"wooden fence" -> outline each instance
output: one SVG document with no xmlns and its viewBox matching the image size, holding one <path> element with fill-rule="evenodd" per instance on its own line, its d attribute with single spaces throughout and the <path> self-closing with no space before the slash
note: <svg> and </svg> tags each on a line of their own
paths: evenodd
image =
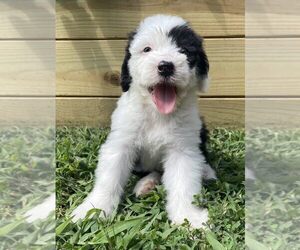
<svg viewBox="0 0 300 250">
<path fill-rule="evenodd" d="M 260 7 L 268 13 L 264 14 L 258 10 L 248 11 L 247 22 L 247 36 L 254 36 L 245 42 L 245 2 L 240 0 L 189 0 L 185 1 L 173 0 L 113 0 L 109 1 L 93 0 L 57 0 L 56 8 L 56 29 L 50 34 L 52 20 L 47 8 L 41 6 L 48 1 L 41 1 L 30 7 L 26 1 L 17 2 L 28 12 L 24 13 L 15 9 L 13 5 L 7 4 L 0 6 L 4 13 L 15 13 L 0 23 L 1 51 L 0 65 L 0 94 L 2 98 L 0 108 L 1 113 L 0 122 L 13 119 L 28 120 L 28 117 L 46 119 L 52 119 L 45 110 L 52 112 L 53 103 L 46 100 L 56 95 L 56 117 L 57 125 L 70 125 L 109 126 L 111 113 L 121 92 L 118 82 L 127 34 L 134 29 L 144 17 L 159 13 L 179 15 L 188 20 L 193 28 L 205 38 L 205 46 L 210 62 L 210 71 L 211 83 L 209 91 L 199 97 L 199 108 L 210 126 L 220 126 L 243 127 L 245 122 L 245 93 L 245 54 L 248 58 L 253 55 L 254 61 L 247 61 L 246 69 L 252 79 L 247 79 L 247 97 L 255 97 L 252 103 L 259 103 L 266 98 L 281 98 L 283 103 L 277 102 L 279 113 L 286 113 L 286 98 L 295 97 L 294 102 L 300 95 L 299 87 L 300 72 L 299 68 L 300 32 L 295 35 L 295 30 L 299 30 L 298 15 L 281 10 L 287 5 L 280 6 L 277 0 L 271 6 L 267 0 L 260 0 Z M 261 114 L 258 119 L 269 115 L 269 111 L 256 107 L 254 113 Z M 53 41 L 54 32 L 56 32 L 56 54 L 47 52 L 55 49 Z M 56 59 L 56 75 L 52 74 L 55 69 L 49 64 Z M 263 37 L 266 32 L 275 39 Z M 10 101 L 9 96 L 18 99 Z M 292 113 L 288 119 L 294 120 Z M 56 94 L 54 83 L 56 78 Z M 265 77 L 267 71 L 269 77 Z"/>
<path fill-rule="evenodd" d="M 57 40 L 56 47 L 56 63 L 57 124 L 62 125 L 70 124 L 75 125 L 108 126 L 110 122 L 110 116 L 117 98 L 121 92 L 117 82 L 123 57 L 127 34 L 135 28 L 143 17 L 159 13 L 179 15 L 188 20 L 194 29 L 205 38 L 205 45 L 211 67 L 210 76 L 212 80 L 209 92 L 199 99 L 199 107 L 209 124 L 213 126 L 244 126 L 244 2 L 239 0 L 221 1 L 172 1 L 164 0 L 156 1 L 152 0 L 126 1 L 119 0 L 103 1 L 94 0 L 90 1 L 69 1 L 63 0 L 57 2 L 56 11 L 56 36 Z"/>
</svg>

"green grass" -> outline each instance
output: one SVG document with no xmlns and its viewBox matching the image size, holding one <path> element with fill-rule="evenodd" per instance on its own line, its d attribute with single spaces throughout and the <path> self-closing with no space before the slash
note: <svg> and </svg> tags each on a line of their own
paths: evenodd
<svg viewBox="0 0 300 250">
<path fill-rule="evenodd" d="M 90 218 L 82 220 L 75 224 L 68 219 L 71 212 L 84 198 L 92 188 L 93 182 L 93 174 L 97 161 L 97 156 L 99 148 L 106 138 L 108 130 L 80 128 L 66 128 L 57 130 L 57 139 L 56 156 L 57 160 L 56 177 L 57 203 L 57 220 L 56 237 L 58 249 L 244 249 L 244 156 L 245 152 L 244 143 L 244 131 L 217 129 L 212 131 L 209 143 L 209 161 L 216 170 L 219 180 L 206 182 L 200 194 L 195 197 L 195 204 L 208 208 L 210 219 L 207 230 L 193 230 L 186 224 L 182 226 L 171 226 L 165 211 L 165 193 L 163 186 L 159 186 L 144 198 L 137 198 L 131 193 L 137 177 L 133 176 L 127 185 L 124 198 L 115 214 L 107 220 L 101 220 L 98 216 L 101 211 L 95 210 L 90 212 Z"/>
<path fill-rule="evenodd" d="M 12 128 L 0 128 L 0 186 L 1 190 L 0 195 L 0 249 L 18 249 L 22 250 L 29 249 L 52 249 L 55 244 L 55 226 L 54 213 L 45 221 L 38 221 L 32 224 L 26 223 L 22 215 L 36 204 L 42 202 L 54 189 L 55 163 L 55 156 L 54 152 L 55 146 L 55 134 L 53 129 L 45 128 L 20 128 L 14 127 Z"/>
<path fill-rule="evenodd" d="M 217 129 L 211 131 L 211 138 L 209 144 L 209 156 L 211 165 L 216 169 L 219 180 L 206 182 L 201 192 L 195 199 L 195 204 L 208 208 L 210 219 L 207 230 L 192 230 L 188 225 L 178 226 L 171 226 L 165 211 L 165 193 L 163 186 L 159 186 L 146 197 L 139 199 L 132 194 L 132 189 L 138 178 L 134 176 L 129 180 L 123 201 L 112 217 L 105 221 L 99 219 L 97 210 L 91 211 L 91 218 L 82 220 L 75 224 L 69 221 L 70 212 L 81 202 L 91 189 L 93 184 L 93 173 L 96 166 L 99 147 L 105 140 L 108 133 L 108 129 L 66 128 L 57 129 L 56 138 L 56 168 L 57 218 L 56 225 L 52 214 L 48 219 L 29 224 L 24 221 L 22 214 L 32 207 L 40 202 L 52 192 L 54 176 L 54 130 L 33 128 L 24 129 L 16 128 L 9 128 L 0 130 L 0 185 L 2 190 L 0 208 L 0 249 L 53 249 L 54 242 L 54 231 L 56 226 L 56 242 L 57 249 L 244 249 L 244 153 L 244 131 Z"/>
<path fill-rule="evenodd" d="M 246 182 L 246 216 L 247 220 L 246 243 L 252 249 L 275 249 L 300 249 L 300 174 L 300 129 L 256 129 L 247 134 L 246 140 L 247 150 L 247 165 L 251 166 L 255 171 L 257 178 L 255 182 Z"/>
<path fill-rule="evenodd" d="M 56 159 L 57 221 L 56 226 L 53 214 L 46 220 L 29 224 L 24 221 L 22 214 L 48 196 L 53 191 L 55 138 L 53 129 L 31 128 L 13 128 L 0 129 L 0 186 L 2 191 L 0 195 L 0 249 L 53 249 L 55 226 L 57 249 L 244 249 L 244 223 L 245 211 L 247 220 L 246 241 L 247 249 L 300 249 L 300 209 L 300 173 L 299 169 L 300 155 L 300 130 L 281 130 L 259 129 L 248 132 L 246 138 L 247 152 L 247 165 L 254 169 L 257 177 L 257 181 L 247 181 L 245 191 L 244 182 L 244 168 L 245 146 L 244 131 L 223 129 L 216 129 L 211 132 L 209 144 L 209 162 L 217 170 L 218 181 L 205 182 L 201 193 L 195 199 L 195 204 L 208 208 L 210 217 L 207 230 L 192 230 L 187 224 L 180 227 L 171 226 L 165 211 L 165 190 L 160 186 L 144 198 L 136 199 L 131 191 L 138 177 L 133 176 L 128 183 L 123 201 L 112 217 L 105 221 L 99 219 L 97 210 L 89 212 L 91 217 L 75 224 L 68 219 L 71 212 L 84 198 L 93 186 L 93 174 L 97 161 L 98 150 L 108 134 L 108 129 L 67 128 L 57 129 Z"/>
</svg>

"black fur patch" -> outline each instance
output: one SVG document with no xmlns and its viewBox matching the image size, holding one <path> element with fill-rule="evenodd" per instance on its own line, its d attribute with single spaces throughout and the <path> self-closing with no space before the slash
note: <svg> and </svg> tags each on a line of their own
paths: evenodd
<svg viewBox="0 0 300 250">
<path fill-rule="evenodd" d="M 176 43 L 177 47 L 181 49 L 182 53 L 186 54 L 188 59 L 189 67 L 192 68 L 196 67 L 196 74 L 202 79 L 206 77 L 208 73 L 209 69 L 209 63 L 205 52 L 203 46 L 203 39 L 194 32 L 191 28 L 186 25 L 180 25 L 182 26 L 177 26 L 171 29 L 171 31 L 167 35 L 172 38 L 172 41 Z"/>
<path fill-rule="evenodd" d="M 130 45 L 135 36 L 136 32 L 133 32 L 129 34 L 128 38 L 128 42 L 127 46 L 125 50 L 125 56 L 122 64 L 121 73 L 121 84 L 122 90 L 123 92 L 127 92 L 129 90 L 132 79 L 132 78 L 129 71 L 128 63 L 131 57 L 129 50 Z"/>
<path fill-rule="evenodd" d="M 134 168 L 132 171 L 132 174 L 141 178 L 142 178 L 150 174 L 152 172 L 146 171 L 136 171 Z"/>
<path fill-rule="evenodd" d="M 207 144 L 209 132 L 204 122 L 202 122 L 202 127 L 200 131 L 200 138 L 201 142 L 199 146 L 200 149 L 206 160 L 207 163 L 208 157 Z"/>
</svg>

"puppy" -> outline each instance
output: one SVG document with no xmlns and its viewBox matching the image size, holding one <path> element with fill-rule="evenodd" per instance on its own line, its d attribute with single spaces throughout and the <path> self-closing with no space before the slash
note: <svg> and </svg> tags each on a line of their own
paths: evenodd
<svg viewBox="0 0 300 250">
<path fill-rule="evenodd" d="M 186 21 L 177 16 L 155 15 L 144 20 L 134 32 L 130 34 L 121 73 L 121 85 L 123 92 L 112 115 L 111 131 L 106 141 L 102 146 L 99 153 L 99 162 L 95 173 L 96 177 L 94 188 L 82 204 L 77 207 L 72 213 L 74 222 L 84 217 L 91 208 L 100 208 L 107 217 L 117 207 L 125 185 L 133 169 L 146 171 L 149 175 L 140 180 L 134 190 L 137 196 L 147 193 L 161 180 L 167 192 L 167 202 L 166 209 L 170 220 L 176 224 L 182 224 L 186 218 L 194 228 L 201 228 L 208 219 L 208 213 L 206 209 L 201 209 L 192 204 L 193 196 L 200 192 L 202 178 L 216 178 L 213 170 L 208 166 L 201 150 L 205 149 L 204 145 L 201 145 L 200 131 L 204 132 L 202 123 L 199 117 L 197 101 L 197 90 L 203 91 L 207 88 L 209 65 L 207 57 L 203 47 L 203 40 L 188 25 Z"/>
</svg>

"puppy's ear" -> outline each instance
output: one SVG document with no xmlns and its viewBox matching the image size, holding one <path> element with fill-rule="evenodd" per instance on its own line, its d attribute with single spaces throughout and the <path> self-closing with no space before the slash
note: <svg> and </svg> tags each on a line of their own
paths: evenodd
<svg viewBox="0 0 300 250">
<path fill-rule="evenodd" d="M 131 77 L 128 64 L 131 57 L 129 50 L 130 45 L 136 33 L 137 32 L 131 32 L 128 37 L 128 42 L 127 46 L 125 50 L 125 56 L 122 64 L 121 73 L 121 84 L 122 90 L 123 92 L 127 92 L 129 90 L 132 79 L 132 77 Z"/>
<path fill-rule="evenodd" d="M 197 47 L 197 54 L 195 60 L 195 67 L 197 80 L 199 89 L 201 92 L 205 92 L 208 90 L 209 82 L 209 78 L 208 74 L 209 70 L 209 64 L 207 56 L 203 47 L 203 40 L 202 38 L 198 36 Z"/>
<path fill-rule="evenodd" d="M 199 90 L 204 92 L 208 87 L 208 77 L 209 65 L 207 57 L 203 47 L 203 41 L 202 37 L 198 36 L 187 24 L 176 26 L 171 29 L 168 35 L 177 46 L 182 52 L 182 53 L 186 54 L 190 69 L 191 68 L 195 68 L 196 73 L 197 83 L 199 87 Z"/>
</svg>

